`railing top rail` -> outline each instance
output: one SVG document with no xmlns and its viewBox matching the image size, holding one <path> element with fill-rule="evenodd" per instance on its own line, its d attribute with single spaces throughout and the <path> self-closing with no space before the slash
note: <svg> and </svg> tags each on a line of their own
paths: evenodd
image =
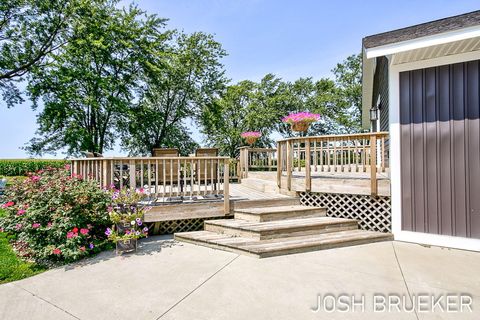
<svg viewBox="0 0 480 320">
<path fill-rule="evenodd" d="M 214 157 L 212 156 L 205 156 L 207 157 L 200 156 L 194 157 L 196 156 L 186 156 L 184 157 L 105 157 L 83 158 L 73 158 L 68 160 L 75 161 L 85 161 L 108 160 L 120 160 L 124 161 L 135 160 L 229 160 L 229 157 L 219 156 Z"/>
<path fill-rule="evenodd" d="M 385 137 L 389 135 L 389 132 L 370 132 L 366 133 L 359 133 L 351 134 L 333 135 L 314 136 L 300 137 L 293 137 L 279 140 L 276 142 L 282 142 L 296 140 L 330 140 L 339 139 L 337 140 L 344 139 L 353 139 L 368 138 L 372 136 L 381 137 Z"/>
<path fill-rule="evenodd" d="M 273 152 L 277 150 L 276 148 L 258 148 L 244 147 L 240 147 L 237 149 L 248 149 L 250 151 L 271 151 Z"/>
</svg>

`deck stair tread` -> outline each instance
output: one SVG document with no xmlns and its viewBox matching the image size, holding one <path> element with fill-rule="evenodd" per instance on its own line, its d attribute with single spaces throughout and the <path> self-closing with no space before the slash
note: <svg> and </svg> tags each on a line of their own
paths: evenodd
<svg viewBox="0 0 480 320">
<path fill-rule="evenodd" d="M 300 205 L 291 205 L 287 206 L 283 206 L 255 208 L 237 209 L 236 208 L 235 212 L 244 213 L 254 214 L 259 215 L 269 213 L 286 213 L 294 211 L 300 211 L 304 212 L 315 211 L 322 209 L 323 208 L 316 207 L 312 207 Z"/>
<path fill-rule="evenodd" d="M 291 204 L 289 205 L 283 205 L 267 207 L 262 207 L 238 208 L 234 210 L 234 214 L 235 218 L 254 222 L 265 222 L 269 221 L 299 218 L 305 218 L 326 216 L 326 208 L 305 206 L 297 204 Z"/>
<path fill-rule="evenodd" d="M 393 236 L 388 233 L 382 233 L 357 229 L 337 232 L 295 237 L 270 239 L 268 240 L 254 240 L 249 238 L 235 237 L 228 235 L 220 235 L 214 232 L 204 231 L 200 231 L 184 233 L 179 233 L 175 235 L 176 239 L 235 252 L 242 252 L 259 257 L 265 257 L 316 250 L 327 249 L 352 245 L 369 243 L 371 242 L 392 240 Z"/>
<path fill-rule="evenodd" d="M 223 219 L 206 221 L 205 224 L 237 229 L 255 232 L 264 232 L 279 230 L 296 228 L 317 226 L 320 227 L 325 227 L 342 224 L 349 225 L 353 225 L 357 226 L 357 222 L 356 220 L 340 218 L 322 217 L 311 217 L 313 218 L 291 219 L 263 222 L 254 222 L 236 219 Z"/>
</svg>

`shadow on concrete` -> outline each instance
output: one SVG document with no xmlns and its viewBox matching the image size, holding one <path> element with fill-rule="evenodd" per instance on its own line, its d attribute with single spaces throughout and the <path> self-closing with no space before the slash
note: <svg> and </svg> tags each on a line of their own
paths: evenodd
<svg viewBox="0 0 480 320">
<path fill-rule="evenodd" d="M 173 239 L 173 235 L 161 235 L 159 236 L 152 236 L 139 240 L 136 252 L 129 253 L 125 253 L 121 255 L 116 254 L 115 250 L 110 250 L 101 252 L 95 256 L 84 259 L 64 266 L 63 267 L 65 271 L 76 269 L 80 267 L 91 265 L 112 259 L 118 257 L 125 259 L 131 258 L 137 256 L 151 255 L 158 254 L 165 248 L 170 248 L 176 246 L 182 246 L 181 243 Z"/>
</svg>

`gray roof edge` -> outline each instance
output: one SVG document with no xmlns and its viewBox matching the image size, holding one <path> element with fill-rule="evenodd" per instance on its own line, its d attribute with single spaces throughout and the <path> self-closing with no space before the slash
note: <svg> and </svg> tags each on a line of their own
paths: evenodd
<svg viewBox="0 0 480 320">
<path fill-rule="evenodd" d="M 458 15 L 444 18 L 419 24 L 398 29 L 364 37 L 362 40 L 362 44 L 365 49 L 391 44 L 423 37 L 433 35 L 465 28 L 480 25 L 480 10 L 475 11 Z"/>
</svg>

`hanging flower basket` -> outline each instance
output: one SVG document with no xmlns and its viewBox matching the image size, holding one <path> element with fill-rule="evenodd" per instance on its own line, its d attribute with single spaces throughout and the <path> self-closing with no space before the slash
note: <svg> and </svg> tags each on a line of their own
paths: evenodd
<svg viewBox="0 0 480 320">
<path fill-rule="evenodd" d="M 287 116 L 282 119 L 283 122 L 286 123 L 290 124 L 291 126 L 292 131 L 301 132 L 306 132 L 311 124 L 312 123 L 317 121 L 320 119 L 320 115 L 308 112 L 301 112 L 299 113 L 294 113 Z"/>
<path fill-rule="evenodd" d="M 252 131 L 250 132 L 243 132 L 241 135 L 242 138 L 244 138 L 247 144 L 252 145 L 257 141 L 260 136 L 261 138 L 261 134 L 260 132 Z"/>
<path fill-rule="evenodd" d="M 308 131 L 308 129 L 311 123 L 309 122 L 294 122 L 296 123 L 292 123 L 291 126 L 292 131 L 300 132 L 304 132 Z"/>
</svg>

